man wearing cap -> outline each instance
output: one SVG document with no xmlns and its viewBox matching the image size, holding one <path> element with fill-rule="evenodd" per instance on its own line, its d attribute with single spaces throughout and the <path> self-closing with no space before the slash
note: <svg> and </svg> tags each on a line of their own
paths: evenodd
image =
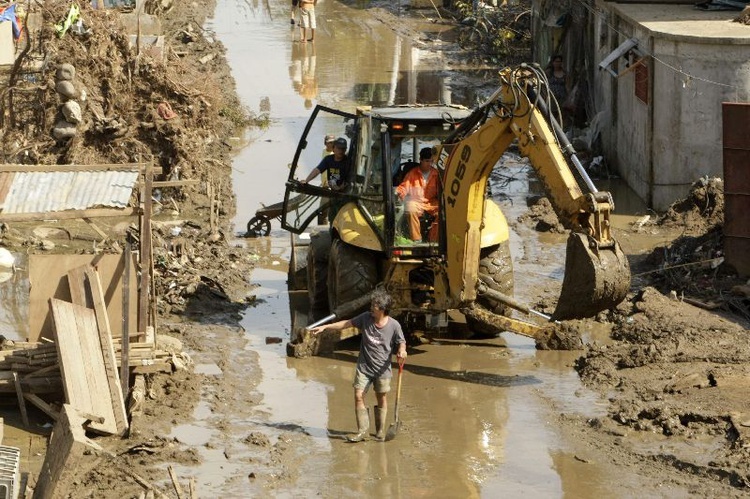
<svg viewBox="0 0 750 499">
<path fill-rule="evenodd" d="M 349 159 L 346 155 L 347 143 L 346 138 L 340 137 L 333 142 L 333 154 L 325 156 L 318 165 L 301 183 L 308 183 L 320 174 L 327 174 L 328 178 L 328 188 L 335 191 L 345 191 L 349 185 L 351 171 Z M 329 221 L 332 221 L 341 206 L 338 200 L 331 200 L 331 208 L 329 211 Z"/>
<path fill-rule="evenodd" d="M 433 219 L 437 217 L 439 206 L 438 199 L 439 191 L 438 187 L 439 181 L 437 169 L 432 165 L 432 150 L 429 146 L 420 150 L 419 157 L 420 161 L 419 166 L 411 169 L 406 175 L 401 183 L 396 189 L 396 193 L 404 202 L 409 228 L 409 237 L 415 241 L 422 241 L 420 219 L 425 213 L 429 214 Z M 429 230 L 428 239 L 432 241 L 437 241 L 437 224 L 433 223 Z"/>
</svg>

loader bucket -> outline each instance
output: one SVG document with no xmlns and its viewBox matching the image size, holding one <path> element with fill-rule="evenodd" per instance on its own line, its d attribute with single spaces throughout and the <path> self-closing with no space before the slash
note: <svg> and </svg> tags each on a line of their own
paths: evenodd
<svg viewBox="0 0 750 499">
<path fill-rule="evenodd" d="M 592 317 L 601 311 L 614 307 L 624 299 L 630 287 L 630 271 L 627 259 L 617 242 L 610 248 L 598 248 L 588 236 L 578 233 L 571 233 L 567 242 L 565 272 L 561 294 L 552 318 L 556 320 L 562 320 Z"/>
</svg>

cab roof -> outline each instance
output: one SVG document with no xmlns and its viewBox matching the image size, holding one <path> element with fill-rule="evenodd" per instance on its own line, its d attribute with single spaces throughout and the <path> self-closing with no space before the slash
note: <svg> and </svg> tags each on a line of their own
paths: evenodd
<svg viewBox="0 0 750 499">
<path fill-rule="evenodd" d="M 417 106 L 414 105 L 410 106 L 400 106 L 372 108 L 369 113 L 372 116 L 387 121 L 395 120 L 416 121 L 435 121 L 439 122 L 450 121 L 461 121 L 471 114 L 471 110 L 463 106 L 453 105 L 431 105 Z"/>
</svg>

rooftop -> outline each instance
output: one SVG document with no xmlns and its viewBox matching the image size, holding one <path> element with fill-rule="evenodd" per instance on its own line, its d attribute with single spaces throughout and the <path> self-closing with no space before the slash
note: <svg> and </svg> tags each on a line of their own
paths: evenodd
<svg viewBox="0 0 750 499">
<path fill-rule="evenodd" d="M 627 4 L 617 3 L 612 5 L 616 11 L 629 20 L 642 25 L 654 34 L 664 38 L 679 40 L 688 40 L 698 43 L 737 44 L 741 45 L 750 44 L 750 26 L 732 21 L 739 15 L 739 11 L 706 11 L 697 9 L 690 5 L 662 4 Z"/>
</svg>

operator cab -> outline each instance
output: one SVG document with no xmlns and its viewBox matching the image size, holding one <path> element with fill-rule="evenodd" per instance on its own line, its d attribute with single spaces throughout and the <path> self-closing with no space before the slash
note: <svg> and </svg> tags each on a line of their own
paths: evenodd
<svg viewBox="0 0 750 499">
<path fill-rule="evenodd" d="M 321 106 L 316 107 L 304 131 L 291 166 L 281 226 L 298 235 L 322 214 L 326 214 L 333 230 L 349 244 L 405 258 L 440 254 L 441 223 L 442 173 L 433 162 L 432 173 L 428 161 L 420 161 L 420 151 L 440 145 L 471 112 L 462 106 L 433 105 L 429 106 L 403 106 L 379 108 L 361 107 L 355 116 Z M 347 157 L 350 165 L 349 182 L 345 192 L 335 192 L 321 185 L 318 177 L 309 184 L 300 183 L 320 161 L 323 136 L 333 134 L 348 140 Z M 413 210 L 424 206 L 425 194 L 431 195 L 433 204 L 415 216 Z M 399 189 L 405 179 L 412 181 Z M 428 187 L 428 193 L 419 190 Z"/>
</svg>

